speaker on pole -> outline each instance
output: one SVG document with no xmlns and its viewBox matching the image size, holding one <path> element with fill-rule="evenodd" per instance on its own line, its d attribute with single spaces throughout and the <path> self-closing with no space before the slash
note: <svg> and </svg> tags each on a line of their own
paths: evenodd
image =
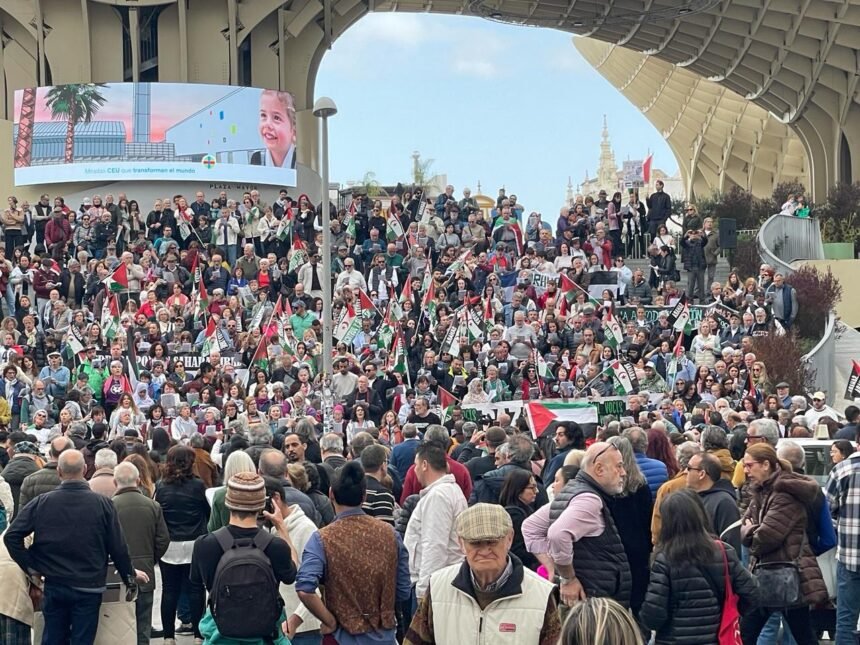
<svg viewBox="0 0 860 645">
<path fill-rule="evenodd" d="M 722 249 L 728 249 L 726 250 L 736 249 L 737 245 L 737 235 L 736 220 L 729 218 L 720 218 L 718 225 L 719 239 L 719 244 Z"/>
</svg>

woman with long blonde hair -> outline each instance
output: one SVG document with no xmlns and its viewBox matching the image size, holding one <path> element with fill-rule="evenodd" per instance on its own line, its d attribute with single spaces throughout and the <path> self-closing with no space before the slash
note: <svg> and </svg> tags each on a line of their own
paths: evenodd
<svg viewBox="0 0 860 645">
<path fill-rule="evenodd" d="M 570 609 L 563 626 L 559 645 L 593 645 L 597 643 L 608 645 L 641 645 L 643 641 L 642 634 L 629 612 L 613 599 L 602 597 L 590 597 L 576 603 Z"/>
</svg>

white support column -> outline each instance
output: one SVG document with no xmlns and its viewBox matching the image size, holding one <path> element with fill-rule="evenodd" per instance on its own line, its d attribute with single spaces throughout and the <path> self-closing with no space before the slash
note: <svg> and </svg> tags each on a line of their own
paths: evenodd
<svg viewBox="0 0 860 645">
<path fill-rule="evenodd" d="M 35 21 L 37 34 L 37 57 L 38 85 L 43 86 L 47 85 L 46 76 L 45 38 L 44 29 L 44 23 L 40 0 L 33 0 Z"/>
<path fill-rule="evenodd" d="M 238 48 L 237 27 L 238 13 L 237 0 L 227 0 L 228 18 L 228 30 L 229 62 L 230 72 L 229 83 L 234 85 L 238 83 Z"/>
<path fill-rule="evenodd" d="M 188 54 L 187 33 L 187 0 L 177 0 L 178 15 L 179 47 L 179 82 L 188 83 L 188 62 L 189 58 Z"/>
<path fill-rule="evenodd" d="M 129 7 L 129 38 L 131 46 L 131 56 L 132 82 L 139 83 L 140 75 L 140 33 L 139 10 L 137 7 Z"/>
<path fill-rule="evenodd" d="M 81 14 L 84 31 L 83 37 L 79 39 L 78 43 L 84 62 L 81 69 L 82 75 L 81 82 L 92 82 L 92 76 L 91 40 L 92 36 L 89 30 L 90 21 L 89 20 L 89 11 L 88 0 L 81 0 Z"/>
</svg>

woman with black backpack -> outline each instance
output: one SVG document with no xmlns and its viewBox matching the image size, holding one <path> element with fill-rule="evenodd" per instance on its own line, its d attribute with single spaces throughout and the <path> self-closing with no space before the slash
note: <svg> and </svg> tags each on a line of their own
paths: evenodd
<svg viewBox="0 0 860 645">
<path fill-rule="evenodd" d="M 638 618 L 646 628 L 656 631 L 655 644 L 692 645 L 711 645 L 740 644 L 739 626 L 736 613 L 730 627 L 734 640 L 726 639 L 722 627 L 735 609 L 742 615 L 756 608 L 758 592 L 757 583 L 740 562 L 734 550 L 711 535 L 710 523 L 702 502 L 695 492 L 685 489 L 666 496 L 661 505 L 662 523 L 658 550 L 652 565 L 649 586 Z M 726 603 L 727 583 L 733 596 Z"/>
</svg>

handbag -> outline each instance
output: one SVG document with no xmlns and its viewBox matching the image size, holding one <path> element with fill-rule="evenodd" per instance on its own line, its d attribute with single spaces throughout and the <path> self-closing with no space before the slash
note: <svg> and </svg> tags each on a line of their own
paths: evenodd
<svg viewBox="0 0 860 645">
<path fill-rule="evenodd" d="M 726 551 L 722 541 L 716 541 L 722 555 L 724 566 L 724 597 L 718 634 L 718 645 L 742 645 L 740 629 L 740 614 L 738 608 L 738 597 L 733 589 L 730 576 Z"/>
<path fill-rule="evenodd" d="M 802 597 L 799 572 L 796 562 L 772 562 L 768 563 L 757 563 L 754 567 L 752 572 L 758 581 L 760 606 L 769 609 L 784 609 L 802 604 Z"/>
</svg>

